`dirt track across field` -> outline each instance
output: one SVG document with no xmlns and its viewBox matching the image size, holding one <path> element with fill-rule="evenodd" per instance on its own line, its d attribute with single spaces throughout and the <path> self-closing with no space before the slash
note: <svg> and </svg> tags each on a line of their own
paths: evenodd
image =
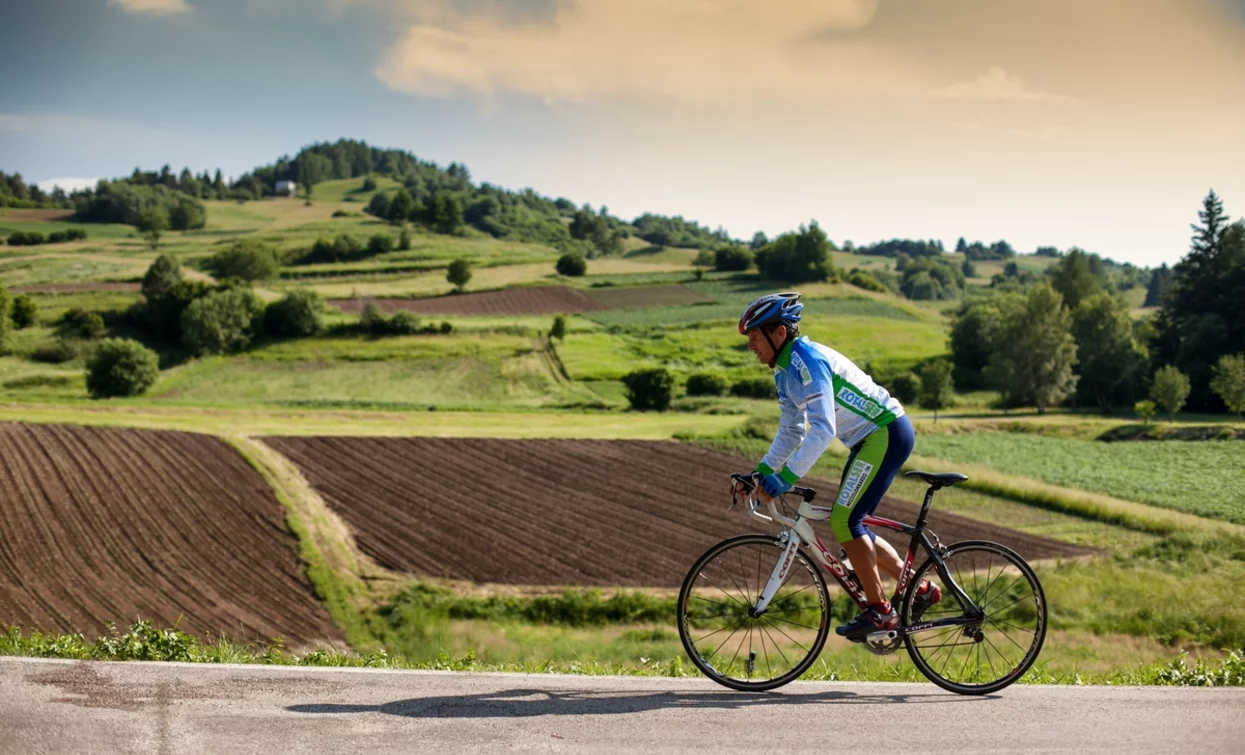
<svg viewBox="0 0 1245 755">
<path fill-rule="evenodd" d="M 82 282 L 78 283 L 40 284 L 13 287 L 13 293 L 42 294 L 82 293 L 95 292 L 130 292 L 137 293 L 141 291 L 141 284 L 136 282 Z"/>
<path fill-rule="evenodd" d="M 694 560 L 712 544 L 729 536 L 766 529 L 738 510 L 728 513 L 730 472 L 750 470 L 751 461 L 677 442 L 644 441 L 269 437 L 264 441 L 296 463 L 333 509 L 355 530 L 360 549 L 388 569 L 433 577 L 502 584 L 676 587 Z M 929 524 L 945 543 L 982 538 L 1012 546 L 1029 560 L 1087 555 L 1087 549 L 934 510 Z M 878 513 L 904 521 L 915 521 L 919 505 L 887 497 Z M 836 483 L 813 479 L 807 483 L 828 500 L 838 491 Z"/>
<path fill-rule="evenodd" d="M 334 299 L 327 302 L 345 312 L 358 313 L 371 300 L 385 313 L 405 311 L 423 315 L 498 316 L 554 314 L 558 313 L 575 314 L 613 309 L 690 304 L 709 299 L 684 286 L 668 285 L 643 287 L 591 290 L 577 289 L 564 286 L 537 286 L 417 299 Z"/>
<path fill-rule="evenodd" d="M 230 446 L 211 436 L 177 432 L 0 423 L 0 627 L 15 624 L 26 630 L 81 632 L 89 637 L 102 633 L 108 620 L 123 626 L 139 617 L 199 635 L 223 633 L 240 640 L 268 640 L 281 634 L 293 645 L 324 639 L 342 639 L 325 609 L 317 602 L 297 554 L 297 542 L 285 526 L 285 511 L 263 478 Z"/>
</svg>

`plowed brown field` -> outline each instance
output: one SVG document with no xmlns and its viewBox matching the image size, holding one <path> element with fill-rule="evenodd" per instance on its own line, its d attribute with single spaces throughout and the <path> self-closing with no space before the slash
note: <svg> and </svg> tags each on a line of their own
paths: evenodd
<svg viewBox="0 0 1245 755">
<path fill-rule="evenodd" d="M 561 313 L 574 314 L 612 309 L 689 304 L 709 299 L 683 286 L 658 286 L 596 290 L 584 290 L 561 286 L 537 286 L 417 299 L 373 299 L 377 306 L 385 313 L 404 311 L 425 315 L 492 316 L 537 315 Z M 359 313 L 369 299 L 332 299 L 328 303 L 346 312 Z"/>
<path fill-rule="evenodd" d="M 282 437 L 264 441 L 293 460 L 327 501 L 355 530 L 360 548 L 384 567 L 415 574 L 480 582 L 531 585 L 615 585 L 676 587 L 696 557 L 715 541 L 764 527 L 737 510 L 727 514 L 729 472 L 751 469 L 750 461 L 676 442 L 641 441 Z M 928 521 L 944 542 L 982 538 L 1012 546 L 1029 560 L 1090 553 L 1087 549 L 935 511 Z M 919 505 L 887 497 L 879 508 L 880 514 L 914 522 Z M 811 480 L 822 496 L 833 497 L 838 485 L 824 480 Z"/>
<path fill-rule="evenodd" d="M 180 629 L 199 635 L 224 633 L 237 640 L 268 640 L 280 634 L 293 644 L 342 637 L 315 597 L 296 552 L 297 542 L 285 527 L 284 510 L 263 478 L 230 446 L 211 436 L 174 432 L 0 423 L 0 626 L 16 624 L 28 630 L 75 631 L 95 637 L 110 620 L 122 626 L 140 617 L 166 627 L 180 620 Z"/>
</svg>

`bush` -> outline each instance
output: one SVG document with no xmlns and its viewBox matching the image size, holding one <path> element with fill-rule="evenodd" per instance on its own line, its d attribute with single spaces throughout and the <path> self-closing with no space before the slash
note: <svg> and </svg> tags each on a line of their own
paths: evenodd
<svg viewBox="0 0 1245 755">
<path fill-rule="evenodd" d="M 912 405 L 916 402 L 921 386 L 920 378 L 913 373 L 909 372 L 898 375 L 891 380 L 888 389 L 889 394 L 904 405 Z"/>
<path fill-rule="evenodd" d="M 753 255 L 747 248 L 739 246 L 726 246 L 718 249 L 714 255 L 714 266 L 716 271 L 746 271 L 753 265 Z"/>
<path fill-rule="evenodd" d="M 447 335 L 452 333 L 453 329 L 452 324 L 446 321 L 442 321 L 439 329 L 441 334 Z"/>
<path fill-rule="evenodd" d="M 1148 400 L 1139 400 L 1134 405 L 1134 412 L 1138 417 L 1142 419 L 1144 425 L 1148 426 L 1149 420 L 1155 415 L 1157 408 L 1155 402 Z"/>
<path fill-rule="evenodd" d="M 473 276 L 470 263 L 467 259 L 456 259 L 449 264 L 447 271 L 447 280 L 450 284 L 455 286 L 456 290 L 460 292 L 464 290 L 465 286 Z"/>
<path fill-rule="evenodd" d="M 693 265 L 701 267 L 706 267 L 715 265 L 716 261 L 716 254 L 712 251 L 708 249 L 700 249 L 692 262 Z"/>
<path fill-rule="evenodd" d="M 643 411 L 651 410 L 664 411 L 669 407 L 671 399 L 674 381 L 670 373 L 664 367 L 634 371 L 621 378 L 626 387 L 626 395 L 632 409 Z"/>
<path fill-rule="evenodd" d="M 411 235 L 409 229 L 404 226 L 400 232 L 398 240 L 398 249 L 402 251 L 410 250 L 411 246 Z"/>
<path fill-rule="evenodd" d="M 72 308 L 63 314 L 59 322 L 62 333 L 66 335 L 73 335 L 91 339 L 98 338 L 105 333 L 106 327 L 101 315 L 78 308 Z"/>
<path fill-rule="evenodd" d="M 557 261 L 555 267 L 557 272 L 561 275 L 569 277 L 578 277 L 583 276 L 586 272 L 586 261 L 583 256 L 577 253 L 565 253 Z"/>
<path fill-rule="evenodd" d="M 58 340 L 52 343 L 39 346 L 32 352 L 30 357 L 33 361 L 54 364 L 60 364 L 71 361 L 78 356 L 79 350 L 73 343 L 63 340 Z"/>
<path fill-rule="evenodd" d="M 769 399 L 777 398 L 777 390 L 775 382 L 771 379 L 759 378 L 749 378 L 740 380 L 731 385 L 730 392 L 732 396 L 744 398 Z"/>
<path fill-rule="evenodd" d="M 368 240 L 367 251 L 369 256 L 374 256 L 386 253 L 393 250 L 393 238 L 386 234 L 375 234 Z"/>
<path fill-rule="evenodd" d="M 394 335 L 410 335 L 420 333 L 420 323 L 418 318 L 414 313 L 403 311 L 395 314 L 388 320 L 384 327 L 384 332 Z"/>
<path fill-rule="evenodd" d="M 247 346 L 251 340 L 264 308 L 262 303 L 251 290 L 240 288 L 214 292 L 191 302 L 181 316 L 181 341 L 198 355 L 231 353 Z"/>
<path fill-rule="evenodd" d="M 314 335 L 321 330 L 324 303 L 318 293 L 309 289 L 297 289 L 289 293 L 282 299 L 268 306 L 265 315 L 265 328 L 268 333 L 279 336 L 302 337 Z"/>
<path fill-rule="evenodd" d="M 360 327 L 365 334 L 373 336 L 379 336 L 385 334 L 387 327 L 387 321 L 380 309 L 375 302 L 369 302 L 363 308 L 361 312 Z"/>
<path fill-rule="evenodd" d="M 373 195 L 365 211 L 369 214 L 382 219 L 389 219 L 390 199 L 384 194 L 378 193 Z"/>
<path fill-rule="evenodd" d="M 99 344 L 87 360 L 86 371 L 86 383 L 88 391 L 93 398 L 102 398 L 122 396 L 134 396 L 142 394 L 154 384 L 159 374 L 158 358 L 155 352 L 132 340 L 126 339 L 107 339 Z"/>
<path fill-rule="evenodd" d="M 550 330 L 548 335 L 550 339 L 556 338 L 559 340 L 564 340 L 567 329 L 567 323 L 565 315 L 560 314 L 555 316 Z"/>
<path fill-rule="evenodd" d="M 696 373 L 689 377 L 686 384 L 686 392 L 688 396 L 721 396 L 727 391 L 728 383 L 723 376 L 712 373 Z"/>
<path fill-rule="evenodd" d="M 248 282 L 275 278 L 281 267 L 274 249 L 255 240 L 238 241 L 227 249 L 217 253 L 204 262 L 204 268 L 219 280 L 236 279 Z"/>
<path fill-rule="evenodd" d="M 149 267 L 144 276 L 142 283 L 142 293 L 150 302 L 165 296 L 178 283 L 182 281 L 182 276 L 179 262 L 173 257 L 167 254 L 161 254 Z"/>
<path fill-rule="evenodd" d="M 361 192 L 369 192 L 376 191 L 377 187 L 376 181 L 369 175 L 364 181 L 361 187 Z"/>
<path fill-rule="evenodd" d="M 25 294 L 17 296 L 13 301 L 12 306 L 11 317 L 14 325 L 19 329 L 23 329 L 35 325 L 37 322 L 38 307 L 33 298 Z"/>
<path fill-rule="evenodd" d="M 34 232 L 14 232 L 7 238 L 7 243 L 12 246 L 31 246 L 45 243 L 46 239 L 42 233 Z"/>
<path fill-rule="evenodd" d="M 872 275 L 870 273 L 858 270 L 852 270 L 846 279 L 849 284 L 867 290 L 883 293 L 887 293 L 889 289 Z"/>
<path fill-rule="evenodd" d="M 55 232 L 48 235 L 46 243 L 53 244 L 58 243 L 62 243 L 79 240 L 83 240 L 88 237 L 84 229 L 72 228 L 65 231 Z"/>
</svg>

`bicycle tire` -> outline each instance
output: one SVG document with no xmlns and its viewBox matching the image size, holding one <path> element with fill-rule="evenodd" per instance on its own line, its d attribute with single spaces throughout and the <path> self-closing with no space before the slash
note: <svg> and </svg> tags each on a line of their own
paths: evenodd
<svg viewBox="0 0 1245 755">
<path fill-rule="evenodd" d="M 800 677 L 815 662 L 823 647 L 829 632 L 831 605 L 825 579 L 820 570 L 801 548 L 797 548 L 787 585 L 797 573 L 812 583 L 796 592 L 779 593 L 759 619 L 750 617 L 745 612 L 755 599 L 721 603 L 736 613 L 720 619 L 723 624 L 736 619 L 740 625 L 733 632 L 749 626 L 750 655 L 754 652 L 751 631 L 757 630 L 767 660 L 777 664 L 779 656 L 789 666 L 788 670 L 771 678 L 755 681 L 737 678 L 729 673 L 736 659 L 727 663 L 724 671 L 711 662 L 717 651 L 711 651 L 706 659 L 695 643 L 705 641 L 706 637 L 693 637 L 696 610 L 689 609 L 689 602 L 707 600 L 695 594 L 695 590 L 704 588 L 704 571 L 726 552 L 748 546 L 760 546 L 757 557 L 758 592 L 768 578 L 786 544 L 776 536 L 752 534 L 730 538 L 711 547 L 696 561 L 684 579 L 678 598 L 677 623 L 680 638 L 688 658 L 705 676 L 726 687 L 741 691 L 766 691 L 782 686 Z M 783 611 L 798 610 L 790 607 L 801 605 L 795 598 L 809 589 L 813 589 L 819 609 L 809 608 L 808 613 L 819 610 L 819 621 L 813 641 L 806 648 L 781 628 L 780 621 L 810 630 L 814 627 L 777 618 L 771 611 L 784 605 Z M 781 649 L 787 640 L 807 653 L 798 663 L 791 663 Z M 772 547 L 773 559 L 760 558 Z M 744 587 L 740 591 L 746 598 L 751 591 Z M 774 627 L 779 627 L 776 633 L 782 640 L 769 632 Z M 770 644 L 765 644 L 765 637 L 770 637 Z M 812 602 L 807 596 L 803 601 Z"/>
<path fill-rule="evenodd" d="M 931 646 L 922 644 L 923 633 L 904 634 L 905 646 L 914 664 L 929 680 L 946 690 L 962 695 L 981 695 L 998 691 L 1017 681 L 1035 662 L 1043 644 L 1048 624 L 1048 610 L 1043 590 L 1036 574 L 1018 553 L 1002 545 L 986 541 L 965 541 L 948 546 L 944 561 L 952 572 L 952 560 L 965 554 L 990 554 L 992 558 L 1001 558 L 1005 563 L 994 580 L 1001 582 L 1008 565 L 1016 570 L 1004 587 L 1001 583 L 994 599 L 990 597 L 995 582 L 990 581 L 992 566 L 988 566 L 984 592 L 979 595 L 972 594 L 982 582 L 974 569 L 972 585 L 961 575 L 957 582 L 975 603 L 987 609 L 992 602 L 1023 581 L 1028 587 L 1033 599 L 1033 630 L 1027 630 L 1003 619 L 1001 613 L 986 610 L 975 636 L 970 634 L 970 627 L 941 630 L 942 636 L 950 639 L 939 647 L 945 647 L 960 634 L 971 640 L 977 651 L 977 668 L 979 672 L 983 645 L 993 678 L 972 684 L 947 678 L 944 673 L 955 650 L 947 651 L 947 659 L 940 659 L 934 652 L 924 653 Z M 1006 627 L 1018 627 L 1024 633 L 1032 633 L 1028 648 L 1009 636 L 1011 643 L 1023 650 L 1023 655 L 1000 676 L 994 668 L 992 652 L 1005 661 L 1008 657 L 985 633 L 985 625 L 992 625 L 990 632 Z M 905 593 L 901 615 L 903 626 L 909 626 L 916 592 L 922 580 L 934 570 L 933 579 L 944 582 L 944 578 L 936 569 L 937 564 L 931 556 L 918 568 Z M 959 601 L 944 588 L 941 602 L 952 601 L 959 606 Z M 1010 608 L 1028 600 L 1023 596 L 1004 608 Z M 973 650 L 968 650 L 963 664 L 966 669 Z M 942 660 L 942 669 L 934 670 L 936 660 Z M 922 621 L 931 620 L 927 614 Z M 940 630 L 933 630 L 935 636 Z"/>
</svg>

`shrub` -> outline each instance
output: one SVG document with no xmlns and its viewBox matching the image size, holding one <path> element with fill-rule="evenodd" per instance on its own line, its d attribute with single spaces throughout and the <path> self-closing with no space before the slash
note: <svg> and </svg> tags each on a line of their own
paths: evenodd
<svg viewBox="0 0 1245 755">
<path fill-rule="evenodd" d="M 103 335 L 106 329 L 102 316 L 97 313 L 87 311 L 80 308 L 73 308 L 64 313 L 59 323 L 61 332 L 66 335 L 73 335 L 91 339 L 97 338 Z"/>
<path fill-rule="evenodd" d="M 368 302 L 363 308 L 361 312 L 360 326 L 364 333 L 373 336 L 379 336 L 385 334 L 387 322 L 380 309 L 375 302 Z"/>
<path fill-rule="evenodd" d="M 8 340 L 11 323 L 10 319 L 8 315 L 9 310 L 10 298 L 6 288 L 1 280 L 0 283 L 0 356 L 8 352 L 9 344 Z"/>
<path fill-rule="evenodd" d="M 388 197 L 384 194 L 378 193 L 373 195 L 365 211 L 375 217 L 387 219 L 389 215 L 390 202 Z"/>
<path fill-rule="evenodd" d="M 375 234 L 369 240 L 367 246 L 367 251 L 369 256 L 374 256 L 386 253 L 393 250 L 393 238 L 386 234 Z"/>
<path fill-rule="evenodd" d="M 440 333 L 446 335 L 451 334 L 453 330 L 452 324 L 446 321 L 442 321 L 440 325 Z"/>
<path fill-rule="evenodd" d="M 909 372 L 898 375 L 891 380 L 888 389 L 889 394 L 904 405 L 911 405 L 916 402 L 921 386 L 921 379 L 913 373 Z"/>
<path fill-rule="evenodd" d="M 557 261 L 555 267 L 557 272 L 561 275 L 569 277 L 578 277 L 583 276 L 586 272 L 586 261 L 582 255 L 577 253 L 565 253 Z"/>
<path fill-rule="evenodd" d="M 72 343 L 62 339 L 49 344 L 45 344 L 38 347 L 32 352 L 30 358 L 34 361 L 55 364 L 61 364 L 72 360 L 78 356 L 78 348 Z"/>
<path fill-rule="evenodd" d="M 236 279 L 249 282 L 274 278 L 279 273 L 280 265 L 274 249 L 255 240 L 244 240 L 234 244 L 229 248 L 217 253 L 204 262 L 204 268 L 219 280 Z"/>
<path fill-rule="evenodd" d="M 632 409 L 643 411 L 651 410 L 664 411 L 669 407 L 673 388 L 673 377 L 664 367 L 634 371 L 624 376 L 622 380 L 626 387 L 626 395 Z"/>
<path fill-rule="evenodd" d="M 1148 426 L 1149 420 L 1155 415 L 1157 408 L 1155 402 L 1148 400 L 1141 400 L 1134 403 L 1134 413 L 1143 421 L 1143 425 Z"/>
<path fill-rule="evenodd" d="M 738 381 L 731 385 L 730 392 L 732 396 L 744 398 L 768 399 L 777 398 L 777 390 L 775 382 L 771 379 L 761 378 L 747 378 Z"/>
<path fill-rule="evenodd" d="M 366 192 L 371 192 L 377 190 L 377 183 L 371 176 L 365 177 L 365 179 L 361 187 L 361 191 Z"/>
<path fill-rule="evenodd" d="M 556 338 L 560 340 L 564 340 L 566 334 L 567 324 L 565 315 L 558 314 L 554 319 L 549 334 L 550 339 Z"/>
<path fill-rule="evenodd" d="M 87 238 L 87 233 L 82 229 L 72 228 L 65 231 L 55 232 L 48 235 L 46 243 L 52 244 L 59 243 L 63 243 L 78 240 L 83 240 Z"/>
<path fill-rule="evenodd" d="M 714 266 L 716 271 L 745 271 L 753 265 L 753 255 L 747 248 L 739 246 L 726 246 L 718 249 L 714 254 Z"/>
<path fill-rule="evenodd" d="M 716 255 L 712 250 L 706 249 L 700 249 L 693 261 L 693 265 L 701 267 L 706 267 L 715 265 L 716 261 Z"/>
<path fill-rule="evenodd" d="M 857 270 L 852 270 L 846 279 L 849 284 L 867 290 L 883 293 L 887 293 L 889 289 L 868 272 Z"/>
<path fill-rule="evenodd" d="M 410 335 L 420 333 L 420 323 L 418 318 L 414 313 L 403 311 L 395 314 L 391 317 L 385 325 L 384 331 L 393 335 Z"/>
<path fill-rule="evenodd" d="M 302 337 L 316 334 L 321 329 L 324 302 L 316 291 L 308 289 L 298 289 L 288 293 L 284 298 L 268 306 L 265 315 L 265 328 L 268 333 L 280 336 Z"/>
<path fill-rule="evenodd" d="M 398 249 L 402 251 L 410 250 L 411 246 L 411 237 L 409 229 L 404 226 L 400 232 L 398 240 Z"/>
<path fill-rule="evenodd" d="M 94 349 L 87 361 L 86 370 L 86 383 L 88 391 L 93 398 L 103 398 L 119 396 L 134 396 L 142 394 L 154 384 L 159 374 L 158 358 L 155 352 L 132 340 L 126 339 L 106 339 Z"/>
<path fill-rule="evenodd" d="M 8 244 L 12 246 L 29 246 L 43 244 L 46 240 L 42 233 L 34 232 L 15 232 L 10 234 L 7 240 Z"/>
<path fill-rule="evenodd" d="M 33 298 L 25 294 L 17 296 L 13 301 L 12 306 L 11 317 L 14 324 L 19 330 L 37 324 L 37 319 L 38 308 Z"/>
<path fill-rule="evenodd" d="M 258 320 L 263 315 L 263 304 L 250 289 L 240 288 L 214 292 L 191 302 L 181 316 L 181 341 L 198 355 L 229 353 L 242 349 L 250 343 Z"/>
<path fill-rule="evenodd" d="M 686 392 L 688 396 L 720 396 L 726 392 L 728 384 L 723 376 L 712 373 L 696 373 L 689 377 L 686 384 Z"/>
<path fill-rule="evenodd" d="M 178 283 L 182 281 L 182 276 L 179 262 L 173 257 L 167 254 L 161 254 L 152 264 L 145 273 L 142 283 L 142 293 L 150 301 L 163 297 Z"/>
</svg>

